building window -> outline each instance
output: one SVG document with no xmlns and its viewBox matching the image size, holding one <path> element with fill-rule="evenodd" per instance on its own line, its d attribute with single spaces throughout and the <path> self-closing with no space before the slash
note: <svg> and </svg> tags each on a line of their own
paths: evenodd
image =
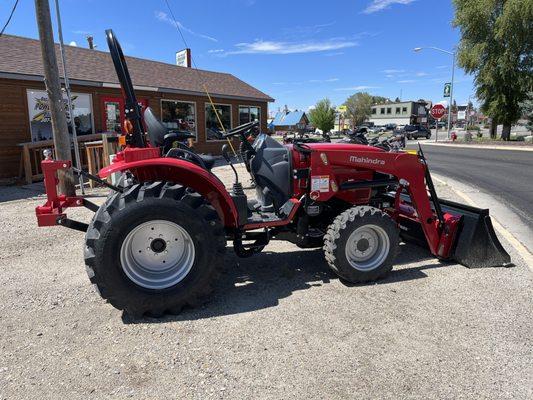
<svg viewBox="0 0 533 400">
<path fill-rule="evenodd" d="M 239 125 L 242 125 L 251 122 L 255 121 L 259 121 L 260 123 L 260 109 L 259 107 L 247 106 L 239 106 Z"/>
<path fill-rule="evenodd" d="M 407 112 L 407 107 L 403 107 L 402 110 L 402 114 L 406 114 Z"/>
<path fill-rule="evenodd" d="M 375 115 L 376 113 L 376 108 L 372 108 L 372 114 Z"/>
<path fill-rule="evenodd" d="M 390 108 L 389 106 L 387 109 L 387 114 L 391 114 L 392 110 L 391 106 Z"/>
<path fill-rule="evenodd" d="M 30 125 L 32 141 L 48 140 L 52 139 L 52 130 L 48 96 L 45 91 L 37 90 L 27 90 L 27 96 Z M 92 107 L 92 98 L 90 94 L 78 93 L 71 93 L 74 123 L 75 123 L 77 135 L 93 134 L 94 130 Z M 64 101 L 69 133 L 71 133 L 70 117 L 67 110 L 67 100 L 65 94 Z"/>
<path fill-rule="evenodd" d="M 401 114 L 400 113 L 401 108 L 400 107 L 396 107 L 395 113 L 397 114 Z"/>
<path fill-rule="evenodd" d="M 385 108 L 381 108 L 380 111 L 381 114 L 385 114 Z"/>
<path fill-rule="evenodd" d="M 206 140 L 222 140 L 223 129 L 220 125 L 219 121 L 211 103 L 205 103 L 206 125 Z M 214 104 L 217 113 L 223 125 L 225 130 L 231 129 L 231 106 L 222 104 Z"/>
<path fill-rule="evenodd" d="M 197 137 L 196 118 L 196 103 L 171 100 L 161 100 L 161 118 L 163 123 L 167 128 L 188 131 Z"/>
</svg>

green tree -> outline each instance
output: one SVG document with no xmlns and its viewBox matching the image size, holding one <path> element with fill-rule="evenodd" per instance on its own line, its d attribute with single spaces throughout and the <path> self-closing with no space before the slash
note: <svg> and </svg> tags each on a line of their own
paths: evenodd
<svg viewBox="0 0 533 400">
<path fill-rule="evenodd" d="M 460 28 L 461 38 L 458 49 L 458 65 L 475 77 L 476 94 L 481 103 L 481 110 L 493 119 L 493 124 L 499 123 L 503 124 L 502 138 L 509 141 L 511 125 L 520 118 L 520 102 L 526 98 L 526 92 L 533 90 L 533 42 L 531 34 L 533 30 L 533 0 L 454 0 L 455 10 L 454 25 Z"/>
<path fill-rule="evenodd" d="M 528 120 L 526 127 L 531 132 L 533 132 L 533 91 L 531 91 L 527 94 L 527 98 L 524 101 L 520 103 L 521 112 L 523 117 Z"/>
<path fill-rule="evenodd" d="M 346 100 L 344 104 L 346 107 L 346 117 L 350 119 L 350 124 L 352 128 L 354 128 L 359 125 L 363 123 L 371 114 L 371 108 L 372 104 L 376 104 L 374 101 L 375 97 L 365 92 L 358 92 L 351 96 Z"/>
<path fill-rule="evenodd" d="M 381 96 L 371 96 L 372 100 L 372 104 L 379 104 L 388 103 L 392 101 L 389 98 Z"/>
<path fill-rule="evenodd" d="M 335 109 L 333 108 L 329 99 L 325 98 L 317 102 L 314 109 L 310 110 L 309 113 L 310 122 L 324 133 L 326 133 L 333 129 L 335 121 Z"/>
</svg>

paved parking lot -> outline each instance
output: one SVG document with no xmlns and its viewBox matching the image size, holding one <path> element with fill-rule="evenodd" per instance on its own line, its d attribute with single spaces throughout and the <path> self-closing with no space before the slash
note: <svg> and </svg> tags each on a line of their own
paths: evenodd
<svg viewBox="0 0 533 400">
<path fill-rule="evenodd" d="M 272 242 L 260 256 L 239 260 L 228 247 L 224 271 L 208 304 L 172 317 L 131 321 L 100 299 L 87 280 L 82 256 L 83 234 L 62 228 L 37 229 L 32 209 L 43 200 L 27 189 L 0 188 L 0 207 L 2 240 L 0 259 L 0 399 L 84 398 L 120 398 L 335 399 L 389 399 L 410 398 L 527 399 L 533 396 L 532 376 L 533 296 L 532 273 L 506 244 L 517 267 L 470 270 L 458 265 L 440 262 L 418 247 L 402 244 L 397 266 L 388 278 L 375 284 L 353 286 L 342 283 L 328 269 L 320 250 L 301 250 L 291 244 Z M 71 216 L 86 220 L 90 214 L 78 209 Z M 231 175 L 225 166 L 217 172 L 230 182 Z M 453 197 L 448 187 L 439 187 L 442 196 Z"/>
</svg>

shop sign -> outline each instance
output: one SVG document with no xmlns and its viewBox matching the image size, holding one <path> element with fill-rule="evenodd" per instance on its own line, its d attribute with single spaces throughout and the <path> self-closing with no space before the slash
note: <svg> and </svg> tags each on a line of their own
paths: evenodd
<svg viewBox="0 0 533 400">
<path fill-rule="evenodd" d="M 27 93 L 29 122 L 30 122 L 32 141 L 48 140 L 52 138 L 51 116 L 50 111 L 49 99 L 46 91 L 34 90 L 28 90 Z M 73 115 L 78 135 L 88 134 L 93 133 L 92 106 L 91 94 L 73 93 L 71 94 L 72 101 Z M 70 116 L 68 112 L 67 99 L 64 94 L 64 101 L 65 111 L 68 124 L 69 134 L 71 129 L 70 124 Z"/>
</svg>

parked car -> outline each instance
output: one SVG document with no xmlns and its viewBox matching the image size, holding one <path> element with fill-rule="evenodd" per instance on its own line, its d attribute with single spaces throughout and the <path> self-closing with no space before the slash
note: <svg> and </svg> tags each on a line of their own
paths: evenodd
<svg viewBox="0 0 533 400">
<path fill-rule="evenodd" d="M 429 129 L 422 125 L 406 125 L 403 129 L 403 133 L 407 139 L 417 139 L 423 137 L 427 139 L 431 138 L 431 132 Z"/>
<path fill-rule="evenodd" d="M 439 129 L 445 128 L 447 126 L 447 122 L 443 121 L 439 121 L 438 124 Z M 429 128 L 431 129 L 435 129 L 436 127 L 436 123 L 437 122 L 433 121 L 429 123 Z"/>
<path fill-rule="evenodd" d="M 356 128 L 353 132 L 355 134 L 362 133 L 364 134 L 375 133 L 374 129 L 370 128 L 371 127 L 365 126 L 364 125 Z"/>
</svg>

